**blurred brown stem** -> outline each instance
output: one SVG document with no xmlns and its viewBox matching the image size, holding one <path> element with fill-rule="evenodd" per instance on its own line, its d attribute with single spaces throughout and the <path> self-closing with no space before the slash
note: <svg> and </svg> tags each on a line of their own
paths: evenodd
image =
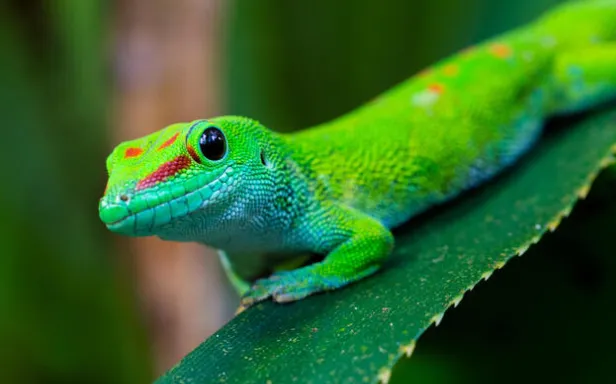
<svg viewBox="0 0 616 384">
<path fill-rule="evenodd" d="M 215 115 L 221 111 L 221 29 L 224 13 L 224 0 L 118 0 L 116 4 L 115 47 L 116 92 L 116 121 L 113 142 L 139 137 L 160 129 L 171 123 L 190 120 Z M 169 368 L 204 339 L 219 328 L 230 316 L 230 311 L 224 300 L 226 290 L 218 261 L 212 251 L 198 245 L 164 242 L 156 238 L 144 238 L 130 241 L 139 293 L 151 333 L 158 374 Z"/>
</svg>

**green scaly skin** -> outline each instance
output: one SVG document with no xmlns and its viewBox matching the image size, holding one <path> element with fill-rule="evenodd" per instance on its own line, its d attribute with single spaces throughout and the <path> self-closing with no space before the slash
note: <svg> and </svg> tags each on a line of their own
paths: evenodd
<svg viewBox="0 0 616 384">
<path fill-rule="evenodd" d="M 545 117 L 590 108 L 616 95 L 616 0 L 567 3 L 532 23 L 457 54 L 420 73 L 363 106 L 335 120 L 292 134 L 278 134 L 249 118 L 228 116 L 171 125 L 156 133 L 118 145 L 108 159 L 109 183 L 99 206 L 101 220 L 114 232 L 134 236 L 155 235 L 167 240 L 201 242 L 221 250 L 229 276 L 241 293 L 243 307 L 271 297 L 278 302 L 294 301 L 315 293 L 339 288 L 376 272 L 390 253 L 395 242 L 390 230 L 418 213 L 494 176 L 521 156 L 538 138 Z M 322 260 L 276 272 L 276 267 L 301 255 L 320 255 Z M 212 126 L 223 136 L 218 146 L 199 143 Z"/>
</svg>

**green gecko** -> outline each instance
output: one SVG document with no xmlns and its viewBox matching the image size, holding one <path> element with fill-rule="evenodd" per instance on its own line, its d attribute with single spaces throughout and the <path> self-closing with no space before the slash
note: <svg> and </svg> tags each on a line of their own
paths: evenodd
<svg viewBox="0 0 616 384">
<path fill-rule="evenodd" d="M 616 96 L 616 0 L 567 2 L 531 23 L 451 56 L 405 81 L 366 104 L 334 120 L 295 133 L 283 134 L 274 132 L 257 121 L 245 117 L 225 116 L 174 124 L 152 134 L 119 144 L 107 159 L 108 184 L 99 206 L 100 218 L 111 231 L 130 236 L 156 236 L 167 240 L 202 243 L 219 249 L 228 276 L 240 294 L 243 308 L 269 298 L 281 303 L 298 300 L 315 293 L 341 288 L 377 272 L 393 249 L 394 241 L 391 230 L 432 206 L 448 200 L 490 178 L 515 162 L 540 136 L 544 120 L 550 116 L 584 110 Z M 278 268 L 292 259 L 304 262 L 294 268 Z M 305 255 L 318 255 L 321 259 L 306 262 Z"/>
</svg>

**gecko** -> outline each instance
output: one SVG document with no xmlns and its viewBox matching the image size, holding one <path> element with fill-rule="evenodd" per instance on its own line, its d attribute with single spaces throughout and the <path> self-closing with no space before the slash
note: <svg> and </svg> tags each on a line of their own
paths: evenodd
<svg viewBox="0 0 616 384">
<path fill-rule="evenodd" d="M 108 183 L 99 204 L 99 217 L 110 231 L 127 236 L 157 236 L 163 240 L 201 243 L 217 249 L 228 277 L 240 296 L 241 309 L 268 299 L 281 303 L 296 301 L 316 293 L 339 289 L 376 273 L 394 249 L 392 230 L 424 211 L 485 182 L 512 165 L 538 141 L 547 118 L 586 110 L 616 97 L 616 0 L 570 1 L 547 11 L 529 23 L 448 56 L 357 108 L 329 121 L 293 133 L 279 133 L 248 117 L 228 115 L 173 124 L 144 137 L 120 143 L 107 158 Z"/>
</svg>

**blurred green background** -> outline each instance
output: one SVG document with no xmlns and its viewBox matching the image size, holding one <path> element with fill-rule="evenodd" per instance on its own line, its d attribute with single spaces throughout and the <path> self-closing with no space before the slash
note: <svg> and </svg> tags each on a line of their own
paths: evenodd
<svg viewBox="0 0 616 384">
<path fill-rule="evenodd" d="M 0 189 L 0 383 L 146 383 L 168 367 L 155 357 L 166 351 L 152 340 L 173 325 L 152 326 L 156 312 L 144 308 L 138 270 L 144 265 L 127 261 L 127 242 L 107 232 L 98 219 L 97 203 L 106 182 L 104 160 L 119 137 L 131 136 L 130 119 L 118 117 L 118 110 L 131 110 L 129 86 L 134 77 L 157 70 L 157 44 L 171 44 L 176 51 L 161 58 L 191 57 L 188 42 L 151 39 L 136 52 L 140 66 L 127 70 L 123 54 L 124 33 L 144 23 L 141 14 L 155 14 L 145 21 L 149 30 L 169 31 L 182 25 L 182 19 L 169 19 L 166 10 L 190 5 L 191 1 L 103 0 L 13 0 L 0 3 L 0 95 L 1 121 L 0 158 L 3 170 Z M 205 86 L 191 90 L 195 95 L 206 94 L 217 112 L 249 115 L 278 130 L 298 129 L 333 118 L 355 107 L 440 58 L 477 41 L 530 20 L 558 0 L 463 1 L 435 0 L 430 2 L 398 0 L 367 1 L 202 0 L 204 20 L 216 20 L 215 43 L 200 54 L 209 58 Z M 614 172 L 604 172 L 588 199 L 577 206 L 572 217 L 558 231 L 469 294 L 458 309 L 450 310 L 439 328 L 429 330 L 420 341 L 414 359 L 398 364 L 392 381 L 402 383 L 411 377 L 420 382 L 468 382 L 521 381 L 530 377 L 563 382 L 592 382 L 610 375 L 616 341 L 612 305 L 616 292 L 613 230 L 616 216 Z M 213 312 L 196 313 L 200 317 L 217 316 L 219 327 L 227 319 L 235 298 L 217 293 L 230 302 Z M 148 129 L 154 131 L 171 122 L 168 115 Z M 163 103 L 174 95 L 163 92 Z M 209 88 L 208 78 L 218 86 Z"/>
</svg>

